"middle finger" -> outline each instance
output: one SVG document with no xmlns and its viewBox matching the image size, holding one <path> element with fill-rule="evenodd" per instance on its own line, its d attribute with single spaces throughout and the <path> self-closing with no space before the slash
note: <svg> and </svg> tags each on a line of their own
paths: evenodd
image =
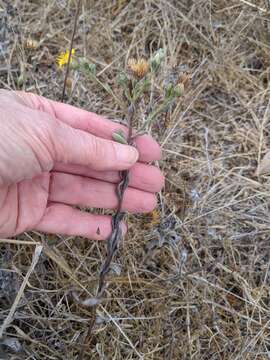
<svg viewBox="0 0 270 360">
<path fill-rule="evenodd" d="M 164 184 L 164 177 L 160 170 L 156 166 L 149 165 L 142 163 L 137 163 L 129 170 L 129 185 L 134 188 L 152 193 L 159 192 L 162 188 Z M 113 171 L 106 171 L 102 172 L 93 170 L 88 167 L 75 164 L 67 164 L 57 163 L 54 168 L 54 171 L 59 172 L 71 174 L 79 175 L 112 183 L 117 183 L 120 181 L 120 177 L 119 172 Z"/>
<path fill-rule="evenodd" d="M 97 208 L 115 209 L 119 203 L 116 195 L 116 185 L 108 182 L 88 178 L 80 176 L 56 172 L 52 172 L 51 176 L 49 200 L 55 202 L 73 205 L 78 205 Z M 123 210 L 135 213 L 151 212 L 155 207 L 157 202 L 156 197 L 154 194 L 133 188 L 129 187 L 125 192 L 123 202 Z"/>
</svg>

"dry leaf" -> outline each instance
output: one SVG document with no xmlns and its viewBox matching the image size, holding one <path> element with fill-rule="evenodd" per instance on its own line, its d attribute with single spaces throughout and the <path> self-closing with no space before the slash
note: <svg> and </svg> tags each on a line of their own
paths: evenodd
<svg viewBox="0 0 270 360">
<path fill-rule="evenodd" d="M 270 174 L 270 151 L 268 151 L 261 161 L 261 162 L 258 166 L 257 171 L 257 175 L 259 175 Z"/>
</svg>

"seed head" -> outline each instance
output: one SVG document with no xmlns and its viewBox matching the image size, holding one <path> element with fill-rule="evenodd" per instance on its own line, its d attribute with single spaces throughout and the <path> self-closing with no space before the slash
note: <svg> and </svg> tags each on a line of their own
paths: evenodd
<svg viewBox="0 0 270 360">
<path fill-rule="evenodd" d="M 144 77 L 148 71 L 149 69 L 149 64 L 145 59 L 141 58 L 136 60 L 136 59 L 133 58 L 128 61 L 128 67 L 132 74 L 136 77 L 140 79 Z"/>
<path fill-rule="evenodd" d="M 38 41 L 37 41 L 33 39 L 30 38 L 26 40 L 25 43 L 25 47 L 28 49 L 34 50 L 37 49 L 39 45 Z"/>
<path fill-rule="evenodd" d="M 147 214 L 146 219 L 147 222 L 146 222 L 144 227 L 147 228 L 152 228 L 158 225 L 161 221 L 161 216 L 158 210 L 153 210 L 151 213 Z"/>
</svg>

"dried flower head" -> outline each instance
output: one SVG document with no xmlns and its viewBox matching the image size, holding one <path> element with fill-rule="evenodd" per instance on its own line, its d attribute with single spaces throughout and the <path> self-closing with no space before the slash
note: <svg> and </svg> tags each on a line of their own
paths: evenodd
<svg viewBox="0 0 270 360">
<path fill-rule="evenodd" d="M 191 74 L 190 74 L 186 72 L 183 72 L 179 75 L 177 83 L 179 84 L 183 84 L 182 85 L 185 90 L 186 88 L 189 84 L 191 79 Z"/>
<path fill-rule="evenodd" d="M 144 225 L 145 228 L 147 229 L 152 228 L 156 226 L 160 223 L 161 219 L 160 213 L 157 209 L 154 210 L 146 215 L 145 220 L 146 221 Z"/>
<path fill-rule="evenodd" d="M 26 49 L 29 49 L 34 50 L 38 48 L 39 44 L 39 42 L 33 39 L 29 38 L 25 41 L 25 45 Z"/>
<path fill-rule="evenodd" d="M 144 77 L 148 71 L 149 69 L 149 64 L 145 59 L 141 58 L 136 60 L 136 59 L 133 58 L 128 61 L 128 67 L 132 74 L 136 77 L 140 79 Z"/>
<path fill-rule="evenodd" d="M 62 52 L 57 58 L 57 64 L 60 68 L 67 64 L 68 62 L 70 52 L 68 49 L 66 52 Z M 75 51 L 75 49 L 72 49 L 71 53 L 71 57 L 70 62 L 72 62 L 72 55 L 74 55 Z"/>
</svg>

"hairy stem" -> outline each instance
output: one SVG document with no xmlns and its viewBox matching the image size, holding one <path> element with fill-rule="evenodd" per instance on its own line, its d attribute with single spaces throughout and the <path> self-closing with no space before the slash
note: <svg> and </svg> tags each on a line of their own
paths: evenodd
<svg viewBox="0 0 270 360">
<path fill-rule="evenodd" d="M 98 297 L 101 297 L 104 291 L 105 285 L 105 278 L 110 269 L 110 265 L 113 257 L 118 247 L 118 245 L 122 238 L 121 222 L 125 214 L 122 210 L 122 207 L 125 190 L 126 190 L 129 184 L 129 170 L 124 171 L 120 172 L 121 180 L 118 185 L 116 190 L 116 194 L 118 199 L 118 206 L 116 212 L 112 218 L 112 231 L 110 236 L 107 240 L 107 256 L 102 268 L 100 274 L 98 289 Z M 127 142 L 130 146 L 133 140 L 132 137 L 133 122 L 134 114 L 134 105 L 130 104 L 128 111 L 128 129 L 129 129 Z"/>
<path fill-rule="evenodd" d="M 122 238 L 121 221 L 123 220 L 125 213 L 122 209 L 123 200 L 125 191 L 129 184 L 129 170 L 125 170 L 120 172 L 121 179 L 116 189 L 116 193 L 118 200 L 118 204 L 117 209 L 115 213 L 112 218 L 112 230 L 111 234 L 107 240 L 107 255 L 104 263 L 101 269 L 100 273 L 98 286 L 97 293 L 97 299 L 101 299 L 104 293 L 106 286 L 106 275 L 108 274 L 113 257 L 117 251 L 118 245 Z M 83 345 L 80 352 L 79 356 L 79 360 L 83 360 L 84 353 L 86 346 L 91 340 L 92 334 L 96 319 L 96 314 L 98 303 L 92 307 L 92 319 L 86 332 L 83 341 Z M 128 134 L 127 143 L 132 146 L 133 138 L 132 134 L 133 130 L 133 123 L 135 111 L 135 106 L 131 101 L 128 110 L 127 118 L 128 126 Z M 130 86 L 130 92 L 132 95 L 132 86 Z"/>
</svg>

